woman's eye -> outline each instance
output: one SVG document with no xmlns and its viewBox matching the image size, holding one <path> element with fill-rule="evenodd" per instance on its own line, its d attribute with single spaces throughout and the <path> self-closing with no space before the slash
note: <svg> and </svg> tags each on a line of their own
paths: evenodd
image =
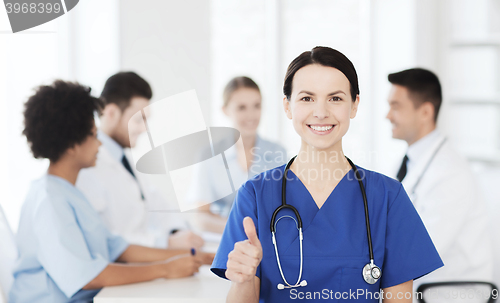
<svg viewBox="0 0 500 303">
<path fill-rule="evenodd" d="M 245 110 L 245 106 L 239 106 L 239 108 L 237 109 L 241 110 Z"/>
<path fill-rule="evenodd" d="M 307 101 L 307 102 L 311 101 L 311 97 L 304 97 L 300 99 L 303 101 Z"/>
<path fill-rule="evenodd" d="M 336 96 L 335 96 L 330 99 L 333 101 L 342 101 L 342 99 L 340 97 Z"/>
</svg>

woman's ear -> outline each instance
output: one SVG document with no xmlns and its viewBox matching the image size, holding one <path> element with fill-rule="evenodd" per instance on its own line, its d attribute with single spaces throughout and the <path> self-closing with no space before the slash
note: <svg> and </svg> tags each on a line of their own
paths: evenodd
<svg viewBox="0 0 500 303">
<path fill-rule="evenodd" d="M 78 146 L 79 146 L 78 144 L 74 144 L 74 145 L 70 147 L 65 151 L 63 155 L 70 156 L 70 157 L 74 157 L 78 152 Z"/>
<path fill-rule="evenodd" d="M 290 106 L 290 102 L 287 98 L 286 95 L 283 99 L 283 107 L 287 117 L 291 120 L 292 119 L 292 115 Z"/>
<path fill-rule="evenodd" d="M 357 96 L 356 94 L 356 99 L 353 103 L 351 108 L 351 112 L 350 117 L 351 119 L 355 118 L 355 117 L 357 113 L 358 108 L 360 99 L 358 94 Z"/>
</svg>

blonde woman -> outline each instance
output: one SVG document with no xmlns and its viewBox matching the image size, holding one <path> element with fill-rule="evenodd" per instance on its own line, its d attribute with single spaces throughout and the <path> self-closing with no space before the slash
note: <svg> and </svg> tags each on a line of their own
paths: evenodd
<svg viewBox="0 0 500 303">
<path fill-rule="evenodd" d="M 244 148 L 236 144 L 236 153 L 227 152 L 225 156 L 229 166 L 235 168 L 231 173 L 231 178 L 236 181 L 234 185 L 236 189 L 251 177 L 264 171 L 284 164 L 287 158 L 285 149 L 278 144 L 265 140 L 258 135 L 257 130 L 261 116 L 262 97 L 258 85 L 250 78 L 242 76 L 234 78 L 227 83 L 223 95 L 223 112 L 232 121 L 232 126 L 240 132 Z M 201 229 L 208 231 L 219 233 L 223 232 L 230 209 L 234 200 L 235 194 L 229 195 L 210 204 L 206 203 L 216 200 L 212 197 L 221 196 L 216 193 L 221 190 L 217 181 L 210 177 L 209 172 L 204 171 L 197 174 L 196 179 L 196 187 L 193 191 L 195 196 L 193 200 L 203 205 L 199 210 L 197 223 Z"/>
</svg>

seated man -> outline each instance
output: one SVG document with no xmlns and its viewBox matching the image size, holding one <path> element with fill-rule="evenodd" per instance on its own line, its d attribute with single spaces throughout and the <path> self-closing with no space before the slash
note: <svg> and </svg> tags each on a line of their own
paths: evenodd
<svg viewBox="0 0 500 303">
<path fill-rule="evenodd" d="M 90 95 L 90 89 L 77 84 L 59 80 L 48 86 L 40 86 L 25 104 L 23 133 L 26 137 L 35 158 L 46 158 L 50 160 L 48 171 L 39 179 L 33 182 L 23 205 L 17 237 L 19 256 L 14 275 L 15 280 L 10 292 L 10 302 L 45 302 L 49 303 L 68 302 L 91 302 L 101 287 L 152 280 L 158 278 L 173 278 L 189 276 L 198 271 L 201 264 L 210 264 L 213 258 L 212 254 L 197 252 L 193 255 L 189 250 L 173 250 L 157 249 L 128 244 L 123 238 L 111 234 L 85 197 L 74 185 L 79 172 L 83 168 L 95 165 L 100 142 L 97 138 L 93 114 L 102 109 L 102 102 Z M 129 265 L 123 263 L 154 262 L 160 262 Z"/>
<path fill-rule="evenodd" d="M 152 95 L 151 87 L 142 77 L 132 72 L 120 72 L 110 77 L 106 82 L 100 97 L 106 103 L 100 118 L 100 129 L 98 133 L 98 137 L 102 144 L 99 150 L 96 166 L 80 171 L 76 185 L 85 195 L 91 204 L 95 208 L 110 231 L 123 237 L 130 243 L 159 248 L 189 248 L 194 247 L 198 249 L 204 244 L 202 238 L 187 229 L 179 213 L 151 212 L 150 210 L 164 210 L 166 202 L 154 188 L 135 169 L 133 163 L 126 154 L 128 150 L 136 145 L 136 141 L 139 135 L 145 131 L 143 120 L 137 121 L 131 119 L 133 115 L 148 105 Z"/>
<path fill-rule="evenodd" d="M 440 133 L 436 126 L 438 115 L 442 100 L 441 88 L 438 76 L 427 70 L 415 68 L 388 75 L 388 80 L 393 84 L 389 99 L 390 108 L 387 117 L 393 125 L 392 132 L 393 138 L 405 140 L 409 146 L 397 177 L 403 184 L 426 227 L 445 265 L 419 280 L 414 286 L 418 287 L 421 283 L 452 281 L 491 281 L 493 264 L 491 245 L 489 235 L 487 214 L 484 202 L 481 198 L 473 175 L 466 161 L 456 152 L 447 138 Z"/>
</svg>

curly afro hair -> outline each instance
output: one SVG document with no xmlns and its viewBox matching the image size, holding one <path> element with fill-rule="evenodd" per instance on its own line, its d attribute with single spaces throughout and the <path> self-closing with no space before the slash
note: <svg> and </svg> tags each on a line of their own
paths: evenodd
<svg viewBox="0 0 500 303">
<path fill-rule="evenodd" d="M 22 133 L 26 137 L 34 158 L 46 158 L 53 162 L 57 162 L 67 149 L 83 142 L 92 132 L 94 125 L 94 112 L 100 113 L 103 107 L 103 102 L 99 99 L 91 96 L 89 87 L 83 86 L 77 83 L 67 82 L 60 80 L 56 80 L 53 84 L 40 86 L 35 89 L 35 94 L 30 97 L 24 106 L 24 129 Z"/>
</svg>

